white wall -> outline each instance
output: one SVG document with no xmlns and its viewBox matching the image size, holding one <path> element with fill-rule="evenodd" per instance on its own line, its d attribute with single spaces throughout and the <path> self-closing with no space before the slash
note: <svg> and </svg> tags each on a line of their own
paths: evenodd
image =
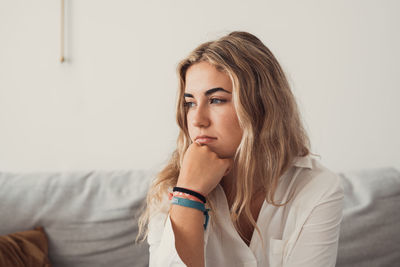
<svg viewBox="0 0 400 267">
<path fill-rule="evenodd" d="M 400 167 L 399 85 L 400 69 L 400 32 L 399 1 L 379 0 L 237 1 L 229 0 L 218 1 L 162 0 L 158 1 L 98 0 L 66 0 L 66 63 L 59 63 L 59 39 L 60 1 L 50 0 L 31 1 L 25 0 L 0 0 L 0 170 L 7 171 L 156 168 L 167 160 L 174 147 L 177 133 L 174 114 L 177 79 L 175 73 L 176 63 L 201 42 L 216 38 L 233 30 L 247 30 L 259 36 L 278 58 L 291 81 L 312 140 L 314 152 L 320 154 L 325 165 L 336 171 L 387 166 Z"/>
</svg>

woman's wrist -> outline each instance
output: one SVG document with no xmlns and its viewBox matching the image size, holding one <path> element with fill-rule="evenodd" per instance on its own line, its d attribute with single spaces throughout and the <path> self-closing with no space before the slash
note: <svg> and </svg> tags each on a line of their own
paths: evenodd
<svg viewBox="0 0 400 267">
<path fill-rule="evenodd" d="M 178 179 L 178 182 L 176 186 L 179 187 L 194 191 L 199 193 L 205 197 L 207 197 L 207 196 L 209 192 L 200 186 L 187 183 L 181 182 Z"/>
<path fill-rule="evenodd" d="M 195 190 L 182 187 L 179 187 L 177 186 L 173 188 L 173 191 L 175 194 L 180 193 L 194 197 L 198 199 L 203 203 L 206 203 L 206 199 L 204 195 L 200 192 Z"/>
<path fill-rule="evenodd" d="M 206 197 L 207 197 L 208 193 L 209 193 L 207 189 L 200 185 L 196 184 L 195 184 L 191 181 L 185 181 L 181 176 L 180 178 L 179 176 L 178 181 L 176 184 L 177 187 L 180 187 L 188 189 L 199 193 Z"/>
</svg>

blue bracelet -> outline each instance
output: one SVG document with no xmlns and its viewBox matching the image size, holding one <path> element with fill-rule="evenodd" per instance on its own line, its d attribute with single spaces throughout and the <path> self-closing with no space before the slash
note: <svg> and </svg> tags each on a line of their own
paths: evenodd
<svg viewBox="0 0 400 267">
<path fill-rule="evenodd" d="M 208 213 L 209 209 L 206 209 L 204 204 L 199 202 L 183 198 L 181 198 L 174 196 L 172 199 L 171 204 L 173 204 L 187 207 L 194 208 L 198 210 L 202 211 L 205 216 L 205 220 L 204 229 L 206 230 L 208 223 L 209 219 L 209 215 Z"/>
</svg>

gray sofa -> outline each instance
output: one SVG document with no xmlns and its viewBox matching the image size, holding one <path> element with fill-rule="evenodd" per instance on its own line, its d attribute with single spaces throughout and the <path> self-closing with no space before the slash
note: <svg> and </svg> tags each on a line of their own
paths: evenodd
<svg viewBox="0 0 400 267">
<path fill-rule="evenodd" d="M 0 172 L 0 235 L 31 229 L 37 226 L 43 226 L 49 239 L 49 256 L 54 267 L 107 266 L 119 267 L 148 266 L 148 248 L 146 243 L 134 244 L 137 231 L 137 218 L 150 182 L 156 171 L 144 170 L 114 171 L 42 172 L 30 173 Z M 352 266 L 400 266 L 400 172 L 394 168 L 382 168 L 344 173 L 340 173 L 345 191 L 345 205 L 338 251 L 337 266 L 345 267 Z"/>
</svg>

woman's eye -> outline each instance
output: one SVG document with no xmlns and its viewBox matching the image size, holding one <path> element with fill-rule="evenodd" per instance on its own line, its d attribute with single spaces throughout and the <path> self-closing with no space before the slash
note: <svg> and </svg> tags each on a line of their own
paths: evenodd
<svg viewBox="0 0 400 267">
<path fill-rule="evenodd" d="M 194 106 L 195 105 L 194 102 L 184 102 L 184 106 L 186 107 L 190 107 L 189 108 Z"/>
<path fill-rule="evenodd" d="M 226 100 L 215 98 L 214 98 L 210 100 L 210 103 L 213 104 L 219 104 L 227 102 L 226 101 Z"/>
</svg>

